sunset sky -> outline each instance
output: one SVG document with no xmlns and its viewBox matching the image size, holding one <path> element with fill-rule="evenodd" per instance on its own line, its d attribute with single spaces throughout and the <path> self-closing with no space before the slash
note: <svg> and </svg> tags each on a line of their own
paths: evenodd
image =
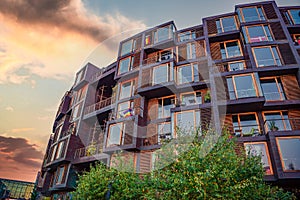
<svg viewBox="0 0 300 200">
<path fill-rule="evenodd" d="M 149 1 L 129 0 L 0 0 L 0 120 L 0 178 L 14 179 L 28 181 L 34 181 L 37 173 L 40 168 L 47 142 L 51 133 L 53 122 L 57 108 L 64 93 L 72 87 L 75 74 L 88 60 L 100 67 L 106 66 L 116 58 L 116 45 L 113 49 L 111 45 L 116 44 L 123 38 L 136 31 L 140 32 L 150 27 L 172 20 L 174 21 L 178 29 L 201 24 L 201 18 L 234 11 L 234 5 L 254 1 L 232 0 L 214 0 L 210 1 L 194 0 L 187 1 L 179 0 L 155 0 Z M 279 6 L 292 5 L 300 5 L 300 0 L 277 0 L 276 2 Z"/>
</svg>

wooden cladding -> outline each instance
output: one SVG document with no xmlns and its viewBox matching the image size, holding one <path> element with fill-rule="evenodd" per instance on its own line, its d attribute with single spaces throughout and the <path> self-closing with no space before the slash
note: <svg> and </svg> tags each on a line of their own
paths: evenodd
<svg viewBox="0 0 300 200">
<path fill-rule="evenodd" d="M 124 145 L 128 145 L 133 143 L 133 139 L 134 127 L 134 121 L 130 120 L 128 121 L 124 121 L 125 131 L 124 141 Z"/>
<path fill-rule="evenodd" d="M 142 71 L 142 75 L 141 86 L 142 88 L 145 87 L 151 86 L 151 68 L 146 68 L 148 69 L 143 69 Z"/>
<path fill-rule="evenodd" d="M 179 62 L 187 60 L 187 46 L 186 45 L 182 45 L 178 47 L 178 62 Z"/>
<path fill-rule="evenodd" d="M 198 58 L 206 56 L 205 43 L 204 39 L 199 41 L 196 41 L 192 43 L 188 43 L 183 45 L 178 46 L 178 62 L 185 61 L 185 60 Z M 194 58 L 193 52 L 195 52 L 195 56 Z"/>
<path fill-rule="evenodd" d="M 290 118 L 291 127 L 292 125 L 292 130 L 299 130 L 300 128 L 300 110 L 289 110 L 288 115 L 289 120 Z"/>
<path fill-rule="evenodd" d="M 211 56 L 213 60 L 218 60 L 222 58 L 221 54 L 220 43 L 216 42 L 217 43 L 211 43 L 210 46 Z"/>
<path fill-rule="evenodd" d="M 158 143 L 158 137 L 157 124 L 152 123 L 154 124 L 148 124 L 147 127 L 147 138 L 149 142 L 150 145 L 153 145 Z"/>
<path fill-rule="evenodd" d="M 140 155 L 140 161 L 139 172 L 142 173 L 146 173 L 151 171 L 152 163 L 152 152 L 142 152 L 138 155 Z"/>
<path fill-rule="evenodd" d="M 206 56 L 205 45 L 205 41 L 203 40 L 199 40 L 201 41 L 198 41 L 195 43 L 196 47 L 196 56 L 197 58 Z"/>
<path fill-rule="evenodd" d="M 233 126 L 232 115 L 226 115 L 224 118 L 224 122 L 223 129 L 227 130 L 228 132 L 229 130 L 229 133 L 233 134 L 234 131 Z"/>
<path fill-rule="evenodd" d="M 211 108 L 203 108 L 205 109 L 201 109 L 201 130 L 208 130 L 210 126 L 211 120 L 213 120 L 212 115 Z"/>
<path fill-rule="evenodd" d="M 209 35 L 213 34 L 217 34 L 217 32 L 216 19 L 211 19 L 213 20 L 207 20 L 207 27 L 208 33 Z"/>
<path fill-rule="evenodd" d="M 156 119 L 157 119 L 158 113 L 158 100 L 156 99 L 152 99 L 148 101 L 148 117 L 147 117 L 148 119 L 146 120 L 150 121 Z"/>
<path fill-rule="evenodd" d="M 136 45 L 135 43 L 136 46 L 135 48 L 137 52 L 138 51 L 141 49 L 142 40 L 142 37 L 141 36 L 137 38 L 136 39 Z"/>
<path fill-rule="evenodd" d="M 134 54 L 134 59 L 132 64 L 132 68 L 134 69 L 138 67 L 139 67 L 140 63 L 140 60 L 141 52 L 138 52 Z"/>
<path fill-rule="evenodd" d="M 279 44 L 278 46 L 280 53 L 285 65 L 296 64 L 296 61 L 293 53 L 288 43 L 284 43 L 286 44 Z"/>
<path fill-rule="evenodd" d="M 272 3 L 268 4 L 265 4 L 262 6 L 264 11 L 266 15 L 266 18 L 269 19 L 277 19 L 278 17 L 276 13 Z"/>
<path fill-rule="evenodd" d="M 280 23 L 281 22 L 276 22 L 274 23 L 270 23 L 270 26 L 274 36 L 275 41 L 276 40 L 285 40 L 286 38 L 285 34 Z"/>
<path fill-rule="evenodd" d="M 284 75 L 286 76 L 282 76 L 282 83 L 284 88 L 285 94 L 288 100 L 299 100 L 300 98 L 300 90 L 298 82 L 295 76 L 293 75 Z"/>
</svg>

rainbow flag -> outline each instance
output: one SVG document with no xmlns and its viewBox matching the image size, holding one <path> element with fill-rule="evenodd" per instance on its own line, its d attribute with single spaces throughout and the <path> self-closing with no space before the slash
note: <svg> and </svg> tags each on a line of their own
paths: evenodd
<svg viewBox="0 0 300 200">
<path fill-rule="evenodd" d="M 123 112 L 123 116 L 126 117 L 134 116 L 133 115 L 133 110 L 130 108 L 128 109 Z"/>
</svg>

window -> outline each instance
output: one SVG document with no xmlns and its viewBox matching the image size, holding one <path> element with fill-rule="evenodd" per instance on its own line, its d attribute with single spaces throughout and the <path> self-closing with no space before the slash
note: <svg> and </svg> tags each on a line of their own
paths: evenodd
<svg viewBox="0 0 300 200">
<path fill-rule="evenodd" d="M 165 83 L 163 82 L 168 82 L 169 80 L 169 65 L 167 64 L 163 64 L 165 65 L 161 65 L 153 68 L 153 82 L 152 80 L 153 85 L 158 84 Z"/>
<path fill-rule="evenodd" d="M 253 74 L 248 74 L 246 75 L 239 75 L 231 77 L 232 78 L 227 78 L 227 81 L 229 96 L 231 100 L 236 99 L 242 98 L 255 97 L 259 96 L 259 91 L 257 91 L 257 87 L 255 79 Z"/>
<path fill-rule="evenodd" d="M 132 40 L 127 41 L 123 43 L 122 42 L 121 49 L 121 56 L 125 55 L 129 53 L 130 53 L 136 49 L 136 40 L 130 39 Z"/>
<path fill-rule="evenodd" d="M 134 96 L 135 84 L 135 80 L 130 80 L 132 81 L 126 81 L 128 82 L 121 83 L 120 92 L 119 99 L 122 99 L 127 98 L 133 96 Z"/>
<path fill-rule="evenodd" d="M 240 19 L 240 21 L 245 22 L 257 21 L 261 20 L 265 20 L 265 19 L 262 8 L 260 7 L 247 7 L 245 8 L 241 8 L 238 10 L 238 14 Z"/>
<path fill-rule="evenodd" d="M 81 102 L 82 103 L 77 104 L 74 108 L 71 115 L 71 119 L 70 117 L 71 121 L 72 121 L 76 120 L 80 115 L 81 114 L 82 106 L 83 103 Z"/>
<path fill-rule="evenodd" d="M 245 63 L 242 61 L 238 61 L 240 62 L 235 62 L 227 63 L 222 66 L 224 66 L 224 70 L 227 71 L 234 71 L 243 70 L 247 67 L 245 67 Z"/>
<path fill-rule="evenodd" d="M 226 32 L 230 31 L 237 30 L 236 22 L 235 21 L 235 17 L 233 16 L 229 16 L 231 17 L 225 17 L 220 19 L 216 21 L 217 29 L 218 33 Z"/>
<path fill-rule="evenodd" d="M 180 33 L 178 35 L 178 41 L 181 42 L 192 39 L 195 39 L 196 37 L 196 33 L 193 31 L 188 31 Z"/>
<path fill-rule="evenodd" d="M 221 53 L 222 59 L 230 58 L 233 57 L 242 56 L 241 49 L 240 51 L 240 46 L 238 41 L 230 41 L 232 42 L 228 42 L 220 43 Z"/>
<path fill-rule="evenodd" d="M 85 97 L 87 89 L 87 85 L 84 86 L 77 92 L 76 97 L 76 102 L 79 102 L 80 101 Z"/>
<path fill-rule="evenodd" d="M 64 156 L 63 153 L 64 153 L 65 145 L 65 141 L 62 141 L 58 143 L 57 150 L 56 154 L 55 159 L 58 159 Z"/>
<path fill-rule="evenodd" d="M 299 44 L 300 46 L 300 34 L 296 34 L 292 35 L 294 40 L 294 44 L 298 46 Z"/>
<path fill-rule="evenodd" d="M 198 82 L 199 80 L 198 65 L 196 64 L 189 64 L 187 65 L 179 66 L 177 69 L 177 82 L 178 84 L 182 84 L 192 82 Z"/>
<path fill-rule="evenodd" d="M 264 112 L 265 124 L 267 130 L 270 131 L 277 131 L 288 130 L 292 130 L 291 127 L 288 117 L 288 112 L 286 111 L 276 111 L 272 112 Z"/>
<path fill-rule="evenodd" d="M 287 13 L 287 16 L 291 24 L 300 24 L 300 10 L 298 9 L 292 9 L 294 10 L 290 10 L 288 11 L 289 15 Z"/>
<path fill-rule="evenodd" d="M 54 145 L 53 147 L 52 145 L 51 158 L 50 162 L 55 160 L 56 151 L 57 149 L 57 145 Z"/>
<path fill-rule="evenodd" d="M 181 94 L 181 105 L 190 105 L 201 104 L 202 102 L 201 92 L 194 92 L 190 93 L 187 93 Z"/>
<path fill-rule="evenodd" d="M 133 63 L 134 61 L 134 57 L 130 56 L 125 58 L 121 60 L 120 59 L 119 65 L 119 69 L 118 74 L 122 74 L 124 73 L 132 70 Z"/>
<path fill-rule="evenodd" d="M 261 162 L 265 171 L 266 174 L 268 175 L 272 175 L 273 173 L 273 172 L 270 159 L 268 150 L 266 142 L 256 142 L 252 143 L 244 143 L 245 150 L 247 155 L 254 156 L 261 156 Z"/>
<path fill-rule="evenodd" d="M 264 96 L 267 102 L 268 101 L 285 100 L 286 98 L 284 93 L 283 88 L 281 81 L 282 80 L 278 77 L 274 77 L 272 78 L 268 78 L 260 80 L 263 93 Z"/>
<path fill-rule="evenodd" d="M 118 108 L 118 112 L 117 116 L 118 118 L 125 117 L 129 117 L 134 115 L 133 107 L 134 107 L 133 103 L 135 102 L 132 101 L 125 101 L 127 102 L 119 103 Z"/>
<path fill-rule="evenodd" d="M 170 117 L 171 112 L 170 109 L 174 107 L 174 103 L 175 99 L 174 97 L 168 97 L 160 99 L 158 101 L 159 106 L 158 104 L 158 118 L 163 118 Z"/>
<path fill-rule="evenodd" d="M 162 140 L 168 140 L 172 139 L 171 123 L 169 122 L 167 123 L 162 123 L 158 125 L 158 144 L 160 144 Z"/>
<path fill-rule="evenodd" d="M 56 173 L 55 171 L 55 175 L 53 185 L 56 185 L 63 184 L 65 180 L 63 179 L 65 179 L 64 175 L 65 177 L 65 172 L 66 166 L 63 165 L 58 167 Z"/>
<path fill-rule="evenodd" d="M 173 25 L 169 25 L 161 28 L 158 28 L 154 33 L 154 43 L 158 43 L 168 39 L 171 39 L 173 37 L 174 27 Z"/>
<path fill-rule="evenodd" d="M 257 47 L 253 48 L 256 65 L 257 67 L 272 66 L 281 66 L 281 63 L 279 55 L 276 47 L 274 46 L 266 46 L 264 47 Z"/>
<path fill-rule="evenodd" d="M 76 85 L 81 81 L 83 80 L 85 72 L 85 68 L 84 68 L 78 72 L 76 76 L 75 85 Z"/>
<path fill-rule="evenodd" d="M 196 48 L 195 43 L 188 43 L 187 46 L 187 59 L 196 59 Z"/>
<path fill-rule="evenodd" d="M 176 127 L 178 127 L 181 132 L 188 135 L 192 133 L 196 128 L 200 126 L 200 111 L 190 110 L 191 111 L 186 111 L 175 113 L 175 123 Z"/>
<path fill-rule="evenodd" d="M 299 155 L 300 149 L 300 137 L 278 137 L 276 139 L 278 147 L 282 165 L 284 171 L 293 171 L 297 170 L 298 172 L 300 169 L 300 153 Z"/>
<path fill-rule="evenodd" d="M 233 124 L 234 132 L 236 136 L 251 136 L 254 134 L 258 134 L 260 131 L 258 123 L 257 115 L 254 113 L 247 113 L 249 114 L 244 114 L 232 115 Z"/>
<path fill-rule="evenodd" d="M 269 27 L 266 25 L 260 25 L 256 26 L 253 26 L 243 27 L 243 30 L 245 38 L 247 43 L 252 43 L 266 41 L 273 41 L 273 40 Z"/>
<path fill-rule="evenodd" d="M 123 135 L 123 131 L 124 127 L 123 123 L 119 123 L 111 125 L 109 127 L 109 133 L 107 141 L 107 147 L 118 145 L 121 145 L 123 143 L 122 139 Z"/>
</svg>

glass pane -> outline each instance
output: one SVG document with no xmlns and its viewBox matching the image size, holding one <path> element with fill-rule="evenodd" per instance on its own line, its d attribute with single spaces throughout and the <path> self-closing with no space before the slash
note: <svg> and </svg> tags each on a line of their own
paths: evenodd
<svg viewBox="0 0 300 200">
<path fill-rule="evenodd" d="M 278 89 L 275 79 L 270 79 L 266 80 L 261 80 L 261 84 L 264 96 L 267 101 L 272 100 L 281 100 L 281 96 L 279 91 L 278 90 Z"/>
<path fill-rule="evenodd" d="M 235 30 L 236 30 L 236 27 L 234 17 L 225 17 L 227 18 L 222 18 L 222 24 L 224 32 Z"/>
<path fill-rule="evenodd" d="M 126 82 L 128 83 L 123 83 L 121 87 L 121 90 L 119 99 L 127 98 L 131 96 L 131 92 L 130 94 L 131 88 L 131 82 Z"/>
<path fill-rule="evenodd" d="M 158 139 L 159 141 L 158 140 L 159 144 L 162 139 L 172 139 L 171 123 L 162 123 L 164 124 L 159 124 L 158 127 L 158 131 L 159 135 Z"/>
<path fill-rule="evenodd" d="M 282 112 L 284 124 L 285 124 L 285 130 L 292 130 L 289 119 L 288 114 L 288 112 Z"/>
<path fill-rule="evenodd" d="M 254 52 L 256 59 L 257 63 L 257 67 L 269 66 L 276 65 L 276 64 L 273 57 L 271 50 L 272 49 L 268 47 L 264 47 L 262 48 L 254 48 Z"/>
<path fill-rule="evenodd" d="M 163 28 L 159 28 L 157 31 L 157 42 L 159 42 L 169 39 L 169 27 L 165 27 Z"/>
<path fill-rule="evenodd" d="M 278 131 L 282 130 L 285 130 L 284 122 L 283 120 L 280 112 L 276 112 L 272 113 L 266 113 L 264 114 L 268 125 L 268 130 L 273 131 L 275 130 L 273 129 L 271 124 L 274 122 L 275 123 L 274 126 L 276 130 L 274 131 L 280 130 Z"/>
<path fill-rule="evenodd" d="M 191 65 L 188 65 L 180 67 L 178 69 L 178 83 L 181 84 L 191 82 L 193 81 L 193 76 L 192 69 Z"/>
<path fill-rule="evenodd" d="M 281 62 L 277 51 L 276 47 L 272 47 L 272 49 L 275 61 L 276 65 L 281 66 Z"/>
<path fill-rule="evenodd" d="M 216 21 L 217 31 L 218 33 L 222 33 L 223 31 L 221 25 L 220 20 L 218 20 Z"/>
<path fill-rule="evenodd" d="M 189 31 L 187 32 L 181 33 L 178 35 L 179 39 L 179 42 L 185 41 L 191 39 L 192 37 L 191 32 Z"/>
<path fill-rule="evenodd" d="M 237 62 L 233 63 L 230 63 L 229 65 L 229 69 L 230 71 L 234 71 L 243 70 L 244 68 L 244 63 L 242 62 Z"/>
<path fill-rule="evenodd" d="M 252 43 L 256 42 L 267 41 L 268 39 L 266 35 L 265 36 L 264 28 L 261 26 L 250 26 L 252 27 L 248 27 L 248 33 L 250 38 L 250 42 Z"/>
<path fill-rule="evenodd" d="M 122 144 L 121 143 L 122 126 L 122 123 L 118 123 L 120 124 L 111 125 L 110 128 L 109 136 L 107 144 L 107 146 L 118 145 Z"/>
<path fill-rule="evenodd" d="M 239 98 L 252 97 L 256 97 L 256 92 L 253 81 L 252 76 L 248 75 L 249 76 L 240 76 L 234 77 L 235 84 L 236 88 L 237 96 Z"/>
<path fill-rule="evenodd" d="M 242 131 L 243 134 L 252 134 L 256 132 L 259 132 L 259 130 L 255 115 L 256 114 L 250 114 L 248 115 L 241 115 L 239 116 L 240 120 L 240 124 Z"/>
<path fill-rule="evenodd" d="M 222 59 L 226 59 L 227 57 L 225 49 L 224 43 L 220 43 L 220 46 Z"/>
<path fill-rule="evenodd" d="M 257 12 L 256 7 L 251 7 L 247 8 L 243 8 L 242 10 L 244 18 L 244 21 L 247 22 L 260 20 L 260 19 Z"/>
<path fill-rule="evenodd" d="M 164 66 L 160 66 L 153 69 L 153 83 L 154 85 L 157 84 L 163 83 L 168 81 L 168 65 L 162 65 Z"/>
<path fill-rule="evenodd" d="M 300 153 L 299 155 L 300 149 L 300 138 L 278 138 L 281 159 L 283 163 L 283 166 L 284 170 L 300 170 Z"/>
<path fill-rule="evenodd" d="M 197 64 L 193 64 L 193 68 L 194 80 L 192 81 L 196 82 L 200 81 L 199 78 L 198 65 Z"/>
<path fill-rule="evenodd" d="M 195 44 L 191 43 L 190 43 L 188 44 L 187 45 L 187 58 L 190 59 L 195 59 L 196 57 L 196 53 Z"/>
<path fill-rule="evenodd" d="M 176 124 L 179 128 L 183 134 L 190 134 L 191 131 L 193 131 L 195 125 L 194 122 L 194 111 L 191 111 L 187 112 L 177 113 L 176 118 Z"/>
<path fill-rule="evenodd" d="M 228 42 L 227 44 L 226 42 L 226 46 L 227 54 L 228 58 L 233 57 L 240 56 L 241 54 L 240 47 L 239 49 L 238 42 Z"/>
<path fill-rule="evenodd" d="M 172 104 L 172 98 L 165 98 L 167 99 L 163 99 L 163 114 L 164 116 L 162 117 L 170 117 L 171 115 L 171 110 L 169 110 L 175 106 Z"/>
<path fill-rule="evenodd" d="M 122 60 L 121 60 L 119 64 L 119 74 L 121 74 L 129 71 L 130 59 L 130 57 L 127 58 Z"/>
<path fill-rule="evenodd" d="M 227 84 L 228 88 L 229 96 L 231 100 L 234 99 L 236 99 L 236 96 L 232 80 L 232 78 L 227 78 Z"/>
<path fill-rule="evenodd" d="M 300 10 L 290 10 L 290 12 L 294 22 L 294 24 L 300 24 Z"/>
<path fill-rule="evenodd" d="M 245 148 L 246 152 L 247 155 L 256 156 L 261 156 L 261 161 L 263 165 L 264 169 L 267 175 L 268 174 L 272 174 L 272 173 L 269 161 L 269 155 L 267 154 L 266 147 L 264 143 L 258 143 L 256 144 L 245 144 Z"/>
<path fill-rule="evenodd" d="M 130 40 L 122 44 L 121 52 L 121 56 L 122 56 L 131 52 L 132 48 L 132 40 Z"/>
<path fill-rule="evenodd" d="M 180 104 L 185 105 L 191 105 L 196 104 L 195 94 L 193 93 L 189 94 L 182 95 L 182 103 Z"/>
<path fill-rule="evenodd" d="M 118 118 L 121 117 L 125 117 L 132 116 L 132 111 L 128 109 L 130 109 L 130 102 L 123 102 L 125 103 L 120 103 L 118 106 Z"/>
</svg>

